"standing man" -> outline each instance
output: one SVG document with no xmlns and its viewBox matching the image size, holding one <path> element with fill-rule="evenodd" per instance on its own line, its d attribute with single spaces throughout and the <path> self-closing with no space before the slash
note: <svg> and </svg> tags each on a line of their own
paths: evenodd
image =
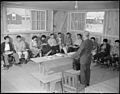
<svg viewBox="0 0 120 94">
<path fill-rule="evenodd" d="M 83 40 L 85 41 L 82 42 L 80 47 L 76 53 L 72 55 L 72 58 L 75 59 L 77 57 L 81 58 L 80 59 L 80 65 L 81 63 L 80 68 L 80 72 L 81 70 L 80 75 L 80 81 L 82 86 L 84 87 L 89 86 L 90 80 L 90 70 L 91 60 L 92 56 L 91 58 L 92 55 L 91 52 L 93 48 L 93 44 L 91 40 L 89 38 L 89 32 L 87 31 L 86 30 L 83 34 Z"/>
</svg>

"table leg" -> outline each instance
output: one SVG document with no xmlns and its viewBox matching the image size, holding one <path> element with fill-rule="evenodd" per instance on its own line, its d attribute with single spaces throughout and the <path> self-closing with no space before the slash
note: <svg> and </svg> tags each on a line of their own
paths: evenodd
<svg viewBox="0 0 120 94">
<path fill-rule="evenodd" d="M 50 92 L 54 92 L 55 90 L 56 81 L 52 81 L 51 83 L 50 81 L 50 86 L 49 89 L 50 87 Z"/>
<path fill-rule="evenodd" d="M 43 66 L 40 62 L 39 65 L 39 71 L 42 75 L 44 72 L 44 64 Z"/>
</svg>

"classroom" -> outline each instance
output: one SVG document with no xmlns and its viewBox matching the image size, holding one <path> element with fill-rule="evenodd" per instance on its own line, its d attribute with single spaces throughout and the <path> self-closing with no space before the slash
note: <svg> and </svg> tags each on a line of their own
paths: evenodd
<svg viewBox="0 0 120 94">
<path fill-rule="evenodd" d="M 119 75 L 120 63 L 119 50 L 120 46 L 119 33 L 119 0 L 115 1 L 80 1 L 74 0 L 76 1 L 1 1 L 1 93 L 120 93 L 119 82 Z"/>
</svg>

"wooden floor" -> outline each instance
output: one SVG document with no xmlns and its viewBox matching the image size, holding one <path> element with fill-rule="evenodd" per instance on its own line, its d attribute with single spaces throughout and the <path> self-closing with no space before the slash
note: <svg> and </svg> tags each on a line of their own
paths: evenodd
<svg viewBox="0 0 120 94">
<path fill-rule="evenodd" d="M 36 92 L 46 92 L 46 91 L 41 89 L 39 81 L 33 78 L 31 75 L 32 72 L 38 72 L 38 64 L 31 62 L 31 61 L 26 64 L 24 64 L 20 66 L 13 66 L 8 70 L 2 70 L 1 73 L 1 92 L 5 93 L 6 92 L 29 92 L 27 93 Z M 119 72 L 117 71 L 113 71 L 110 69 L 103 67 L 99 66 L 101 65 L 95 65 L 97 64 L 93 63 L 91 65 L 91 77 L 90 84 L 91 86 L 98 83 L 114 78 L 119 76 Z M 57 92 L 61 92 L 60 83 L 57 83 L 56 86 L 56 90 Z M 83 90 L 82 92 L 84 92 Z"/>
</svg>

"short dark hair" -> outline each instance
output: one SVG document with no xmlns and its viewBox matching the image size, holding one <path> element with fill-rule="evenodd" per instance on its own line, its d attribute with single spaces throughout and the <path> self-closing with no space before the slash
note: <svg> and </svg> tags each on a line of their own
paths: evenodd
<svg viewBox="0 0 120 94">
<path fill-rule="evenodd" d="M 16 38 L 21 38 L 21 36 L 19 35 L 17 35 Z"/>
<path fill-rule="evenodd" d="M 32 39 L 37 38 L 37 36 L 33 36 Z"/>
<path fill-rule="evenodd" d="M 116 40 L 114 41 L 120 43 L 120 40 Z"/>
<path fill-rule="evenodd" d="M 82 34 L 76 34 L 79 35 L 82 39 Z"/>
<path fill-rule="evenodd" d="M 42 35 L 41 38 L 44 37 L 42 38 L 46 38 L 46 35 Z"/>
<path fill-rule="evenodd" d="M 62 33 L 60 32 L 59 32 L 58 35 Z"/>
<path fill-rule="evenodd" d="M 108 42 L 108 39 L 103 39 L 103 42 Z"/>
<path fill-rule="evenodd" d="M 65 34 L 70 35 L 72 34 L 68 32 L 68 33 Z"/>
<path fill-rule="evenodd" d="M 95 40 L 95 37 L 91 37 L 91 39 Z"/>
<path fill-rule="evenodd" d="M 5 36 L 4 39 L 6 40 L 7 38 L 11 38 L 9 36 Z"/>
<path fill-rule="evenodd" d="M 50 36 L 54 35 L 54 33 L 51 33 Z"/>
</svg>

